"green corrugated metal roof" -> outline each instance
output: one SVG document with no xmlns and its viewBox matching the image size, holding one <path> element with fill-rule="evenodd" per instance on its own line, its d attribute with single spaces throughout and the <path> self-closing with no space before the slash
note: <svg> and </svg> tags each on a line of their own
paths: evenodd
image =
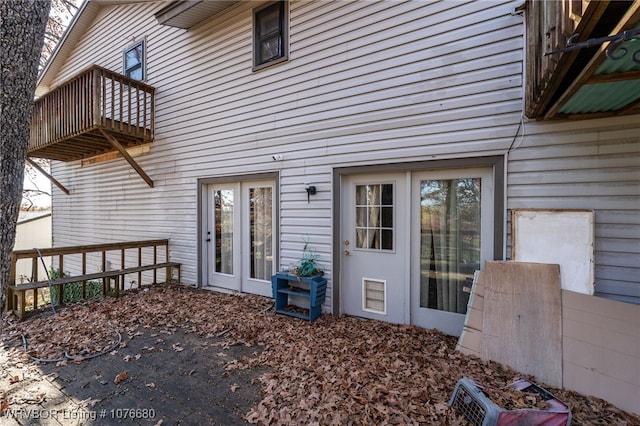
<svg viewBox="0 0 640 426">
<path fill-rule="evenodd" d="M 591 84 L 584 85 L 565 103 L 559 111 L 562 114 L 578 114 L 614 111 L 623 107 L 636 100 L 640 99 L 640 80 L 623 81 Z"/>
<path fill-rule="evenodd" d="M 562 114 L 578 114 L 604 112 L 610 112 L 623 108 L 630 103 L 640 99 L 640 80 L 626 80 L 620 81 L 585 84 L 565 103 L 558 112 Z M 640 59 L 640 39 L 634 39 L 622 43 L 613 53 L 614 57 L 622 56 L 620 59 L 612 59 L 608 58 L 599 66 L 594 75 L 604 75 L 619 74 L 631 71 L 640 71 L 640 63 L 634 62 L 633 58 Z M 627 50 L 623 57 L 623 48 Z M 636 28 L 640 28 L 640 23 Z"/>
</svg>

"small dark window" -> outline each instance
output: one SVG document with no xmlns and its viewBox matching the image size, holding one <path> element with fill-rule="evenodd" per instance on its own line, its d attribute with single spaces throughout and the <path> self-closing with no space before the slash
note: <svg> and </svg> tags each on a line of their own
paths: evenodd
<svg viewBox="0 0 640 426">
<path fill-rule="evenodd" d="M 287 29 L 286 2 L 282 1 L 278 1 L 255 11 L 254 16 L 254 68 L 258 68 L 270 64 L 283 61 L 287 59 Z"/>
<path fill-rule="evenodd" d="M 145 80 L 145 49 L 144 40 L 143 40 L 125 49 L 124 54 L 123 66 L 125 75 L 133 79 L 141 81 Z"/>
</svg>

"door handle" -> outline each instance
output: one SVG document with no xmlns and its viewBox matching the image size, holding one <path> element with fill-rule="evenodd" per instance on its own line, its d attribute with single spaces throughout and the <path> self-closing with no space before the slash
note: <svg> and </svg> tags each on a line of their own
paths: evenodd
<svg viewBox="0 0 640 426">
<path fill-rule="evenodd" d="M 351 255 L 350 254 L 350 251 L 348 250 L 344 250 L 344 254 L 347 256 Z"/>
</svg>

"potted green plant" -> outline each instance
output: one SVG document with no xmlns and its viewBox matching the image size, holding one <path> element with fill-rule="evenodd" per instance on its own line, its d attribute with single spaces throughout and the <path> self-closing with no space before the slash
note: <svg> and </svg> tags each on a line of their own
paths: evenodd
<svg viewBox="0 0 640 426">
<path fill-rule="evenodd" d="M 317 260 L 319 256 L 314 250 L 309 248 L 308 240 L 305 243 L 300 261 L 289 271 L 286 271 L 290 274 L 299 277 L 310 277 L 324 274 L 322 267 L 318 265 Z"/>
<path fill-rule="evenodd" d="M 290 270 L 279 272 L 272 276 L 272 291 L 275 302 L 275 308 L 276 312 L 305 319 L 312 321 L 320 316 L 321 312 L 321 307 L 325 300 L 327 280 L 323 277 L 324 273 L 323 269 L 317 264 L 318 255 L 315 251 L 310 249 L 306 240 L 300 261 Z M 304 314 L 285 309 L 289 303 L 289 296 L 296 296 L 307 301 L 305 307 L 308 313 Z"/>
</svg>

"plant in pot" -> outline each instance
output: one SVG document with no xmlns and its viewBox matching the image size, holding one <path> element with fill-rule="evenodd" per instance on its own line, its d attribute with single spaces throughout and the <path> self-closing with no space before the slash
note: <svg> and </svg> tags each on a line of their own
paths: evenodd
<svg viewBox="0 0 640 426">
<path fill-rule="evenodd" d="M 327 281 L 324 277 L 323 269 L 317 264 L 318 254 L 310 248 L 305 238 L 305 243 L 301 258 L 294 266 L 288 270 L 277 273 L 272 277 L 272 291 L 275 302 L 275 312 L 313 321 L 320 316 L 323 304 L 325 300 Z M 295 304 L 294 309 L 290 309 L 289 296 L 299 297 Z M 296 309 L 302 307 L 302 312 Z"/>
<path fill-rule="evenodd" d="M 305 243 L 300 261 L 290 270 L 288 272 L 289 274 L 294 275 L 298 277 L 308 277 L 320 275 L 324 274 L 322 267 L 318 265 L 317 260 L 319 256 L 314 250 L 309 248 L 309 243 L 305 239 Z"/>
</svg>

